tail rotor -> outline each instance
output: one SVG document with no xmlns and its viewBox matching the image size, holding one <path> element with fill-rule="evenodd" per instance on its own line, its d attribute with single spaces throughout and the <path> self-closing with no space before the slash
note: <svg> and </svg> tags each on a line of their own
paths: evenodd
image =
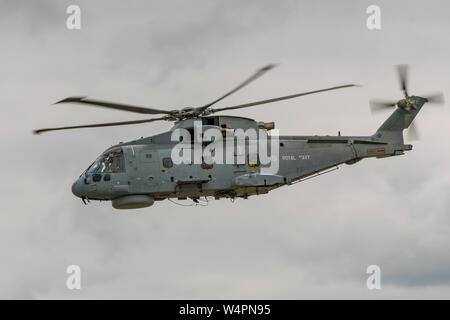
<svg viewBox="0 0 450 320">
<path fill-rule="evenodd" d="M 419 97 L 417 96 L 410 96 L 408 93 L 408 80 L 409 66 L 403 64 L 396 67 L 400 87 L 405 98 L 398 101 L 390 101 L 370 100 L 370 108 L 373 113 L 390 109 L 397 107 L 405 112 L 405 124 L 404 128 L 408 128 L 407 137 L 411 140 L 417 140 L 419 136 L 417 127 L 413 121 L 415 114 L 413 116 L 412 112 L 416 110 L 424 103 L 429 103 L 437 105 L 444 105 L 444 95 L 440 92 L 426 96 Z"/>
</svg>

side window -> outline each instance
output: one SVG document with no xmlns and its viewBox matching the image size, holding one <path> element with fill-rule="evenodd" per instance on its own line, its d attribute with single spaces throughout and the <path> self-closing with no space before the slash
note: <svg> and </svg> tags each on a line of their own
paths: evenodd
<svg viewBox="0 0 450 320">
<path fill-rule="evenodd" d="M 173 162 L 171 158 L 169 157 L 165 157 L 167 158 L 163 158 L 162 163 L 164 168 L 169 168 L 173 167 Z"/>
<path fill-rule="evenodd" d="M 121 153 L 112 153 L 110 156 L 109 162 L 109 166 L 107 172 L 120 172 L 124 171 L 124 160 L 123 153 L 119 152 Z"/>
<path fill-rule="evenodd" d="M 118 148 L 109 151 L 101 155 L 87 170 L 88 173 L 95 173 L 116 172 L 121 172 L 125 171 L 124 166 L 124 157 L 122 148 Z"/>
</svg>

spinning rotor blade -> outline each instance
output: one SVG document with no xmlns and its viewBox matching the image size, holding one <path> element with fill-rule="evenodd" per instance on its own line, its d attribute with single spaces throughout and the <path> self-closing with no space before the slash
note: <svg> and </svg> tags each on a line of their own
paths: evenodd
<svg viewBox="0 0 450 320">
<path fill-rule="evenodd" d="M 397 102 L 380 101 L 376 100 L 371 100 L 370 102 L 370 106 L 372 113 L 373 113 L 387 109 L 391 108 L 396 106 Z"/>
<path fill-rule="evenodd" d="M 413 140 L 415 141 L 420 139 L 419 131 L 418 130 L 417 125 L 415 125 L 415 122 L 412 122 L 407 131 L 407 134 L 408 140 Z"/>
<path fill-rule="evenodd" d="M 408 65 L 398 65 L 397 68 L 398 77 L 399 77 L 400 86 L 406 97 L 408 96 L 407 89 L 407 85 L 408 69 Z"/>
<path fill-rule="evenodd" d="M 408 65 L 397 65 L 397 72 L 400 86 L 404 94 L 405 98 L 397 102 L 387 102 L 377 101 L 371 100 L 370 105 L 372 112 L 378 111 L 389 108 L 397 106 L 402 109 L 405 115 L 405 119 L 404 128 L 408 127 L 407 131 L 407 135 L 408 139 L 413 140 L 419 140 L 419 131 L 412 117 L 412 111 L 416 109 L 417 111 L 417 103 L 421 103 L 420 108 L 424 102 L 427 102 L 437 104 L 444 104 L 444 98 L 442 93 L 436 93 L 431 95 L 420 97 L 410 97 L 407 92 L 408 82 Z M 422 100 L 422 98 L 427 100 Z"/>
<path fill-rule="evenodd" d="M 68 126 L 64 127 L 50 128 L 38 129 L 33 131 L 34 134 L 40 134 L 44 132 L 50 131 L 63 130 L 69 129 L 88 128 L 101 127 L 116 126 L 138 124 L 156 121 L 161 120 L 167 120 L 170 118 L 166 117 L 160 117 L 162 118 L 157 118 L 140 120 L 128 121 L 116 122 L 97 124 L 84 125 L 76 126 Z"/>
<path fill-rule="evenodd" d="M 441 105 L 445 103 L 443 93 L 439 92 L 441 93 L 436 93 L 431 95 L 425 96 L 423 97 L 428 100 L 429 103 L 439 104 Z"/>
<path fill-rule="evenodd" d="M 54 104 L 67 103 L 77 103 L 89 105 L 94 106 L 109 108 L 119 110 L 128 111 L 137 113 L 148 114 L 170 114 L 174 111 L 169 111 L 157 109 L 152 108 L 142 107 L 117 103 L 109 102 L 98 100 L 90 99 L 86 97 L 77 97 L 70 97 L 57 102 Z"/>
<path fill-rule="evenodd" d="M 271 64 L 264 67 L 258 70 L 246 80 L 240 84 L 232 90 L 219 98 L 203 106 L 197 108 L 197 110 L 201 112 L 220 101 L 246 86 L 261 76 L 268 71 L 272 69 L 276 66 L 275 64 Z"/>
<path fill-rule="evenodd" d="M 344 85 L 318 90 L 307 92 L 291 95 L 275 98 L 249 103 L 234 106 L 221 108 L 217 108 L 212 110 L 212 113 L 214 113 L 226 110 L 231 110 L 249 107 L 264 104 L 290 99 L 298 97 L 312 94 L 317 93 L 334 90 L 344 88 L 358 86 L 354 84 L 347 84 L 349 85 Z"/>
<path fill-rule="evenodd" d="M 416 124 L 414 120 L 411 120 L 411 114 L 409 113 L 405 115 L 405 119 L 406 123 L 409 123 L 409 126 L 406 132 L 408 140 L 410 140 L 415 141 L 420 139 L 419 131 Z"/>
</svg>

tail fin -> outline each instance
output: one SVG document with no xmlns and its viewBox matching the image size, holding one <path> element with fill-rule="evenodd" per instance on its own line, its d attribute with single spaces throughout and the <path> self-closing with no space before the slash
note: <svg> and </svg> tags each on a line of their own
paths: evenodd
<svg viewBox="0 0 450 320">
<path fill-rule="evenodd" d="M 423 106 L 428 100 L 422 97 L 414 96 L 409 97 L 409 101 L 412 105 L 411 109 L 408 111 L 405 106 L 406 106 L 406 101 L 404 100 L 399 101 L 398 106 L 399 106 L 391 115 L 378 129 L 374 135 L 378 138 L 386 139 L 390 142 L 398 143 L 403 145 L 403 130 L 409 127 L 412 122 Z"/>
</svg>

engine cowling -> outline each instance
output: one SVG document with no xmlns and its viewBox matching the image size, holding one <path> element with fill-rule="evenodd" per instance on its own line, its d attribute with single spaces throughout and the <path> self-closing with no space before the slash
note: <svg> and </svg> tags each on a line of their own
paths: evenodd
<svg viewBox="0 0 450 320">
<path fill-rule="evenodd" d="M 128 196 L 123 196 L 112 200 L 112 206 L 116 209 L 135 209 L 148 207 L 154 204 L 154 198 L 150 196 L 146 195 L 126 195 Z"/>
</svg>

